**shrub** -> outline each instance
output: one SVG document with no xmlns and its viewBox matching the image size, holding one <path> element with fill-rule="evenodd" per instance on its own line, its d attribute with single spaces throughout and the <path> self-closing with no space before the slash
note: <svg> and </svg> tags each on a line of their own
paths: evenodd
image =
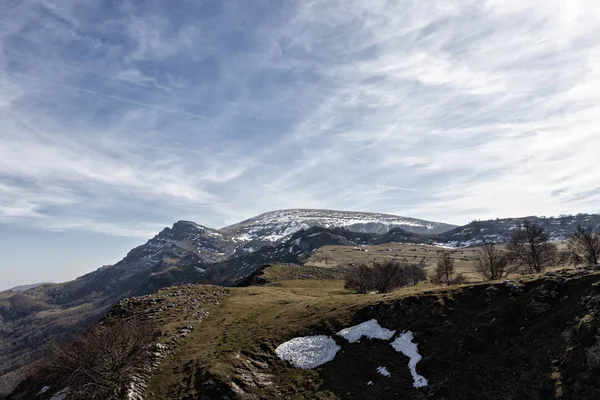
<svg viewBox="0 0 600 400">
<path fill-rule="evenodd" d="M 477 256 L 473 263 L 474 270 L 482 276 L 484 280 L 497 280 L 506 277 L 511 272 L 510 263 L 510 258 L 506 252 L 502 250 L 493 243 L 484 243 L 478 251 Z"/>
<path fill-rule="evenodd" d="M 425 266 L 424 262 L 419 264 L 408 264 L 404 265 L 405 272 L 406 276 L 406 285 L 411 286 L 417 285 L 419 282 L 424 281 L 427 277 L 425 270 Z"/>
<path fill-rule="evenodd" d="M 396 261 L 386 261 L 379 263 L 375 263 L 372 268 L 365 265 L 354 266 L 347 269 L 345 280 L 345 288 L 353 289 L 362 294 L 375 290 L 381 293 L 386 293 L 398 287 L 414 285 L 426 279 L 426 275 L 423 264 L 402 264 Z"/>
<path fill-rule="evenodd" d="M 600 234 L 588 227 L 588 228 L 579 227 L 572 237 L 568 240 L 568 248 L 571 255 L 571 262 L 576 266 L 581 264 L 593 266 L 597 265 L 600 257 Z"/>
<path fill-rule="evenodd" d="M 509 255 L 514 262 L 518 263 L 522 271 L 529 273 L 539 273 L 546 267 L 556 263 L 557 253 L 557 248 L 555 244 L 549 242 L 549 239 L 544 227 L 533 222 L 526 220 L 518 229 L 514 230 L 510 241 L 508 244 Z"/>
<path fill-rule="evenodd" d="M 437 264 L 434 271 L 434 275 L 431 280 L 433 284 L 434 283 L 448 286 L 452 284 L 454 279 L 454 262 L 449 251 L 443 251 L 439 254 Z"/>
<path fill-rule="evenodd" d="M 344 287 L 347 289 L 351 289 L 356 290 L 357 293 L 361 294 L 365 294 L 369 290 L 373 289 L 373 275 L 371 269 L 366 264 L 362 264 L 357 266 L 351 266 L 347 268 L 345 276 L 345 283 Z"/>
<path fill-rule="evenodd" d="M 133 379 L 144 374 L 154 358 L 153 349 L 157 337 L 157 333 L 154 325 L 148 322 L 124 321 L 113 322 L 108 321 L 98 324 L 76 337 L 73 343 L 53 346 L 49 360 L 43 368 L 50 380 L 69 387 L 69 399 L 99 399 L 108 400 L 125 398 Z"/>
</svg>

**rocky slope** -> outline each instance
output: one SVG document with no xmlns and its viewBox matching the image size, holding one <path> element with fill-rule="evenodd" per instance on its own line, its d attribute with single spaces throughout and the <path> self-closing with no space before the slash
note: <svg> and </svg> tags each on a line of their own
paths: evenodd
<svg viewBox="0 0 600 400">
<path fill-rule="evenodd" d="M 385 214 L 326 210 L 292 209 L 269 212 L 227 227 L 220 230 L 230 234 L 241 241 L 258 240 L 264 242 L 279 242 L 288 238 L 298 231 L 317 226 L 327 228 L 344 228 L 353 232 L 372 233 L 383 234 L 394 228 L 400 228 L 409 232 L 427 234 L 435 234 L 447 231 L 455 227 L 453 225 Z"/>
<path fill-rule="evenodd" d="M 124 301 L 112 318 L 137 316 L 144 319 L 150 316 L 166 328 L 168 343 L 159 365 L 137 387 L 141 398 L 152 399 L 365 399 L 383 399 L 394 398 L 458 400 L 467 399 L 600 399 L 600 320 L 600 273 L 590 270 L 558 272 L 524 279 L 443 289 L 412 291 L 401 290 L 389 295 L 355 295 L 343 290 L 337 281 L 319 280 L 317 272 L 298 280 L 276 279 L 261 286 L 234 288 L 216 293 L 216 288 L 199 285 L 168 289 L 151 296 Z M 319 360 L 313 369 L 298 368 L 282 358 L 281 345 L 299 338 L 326 338 L 331 344 L 305 356 Z M 37 374 L 22 384 L 10 398 L 15 400 L 32 398 L 51 399 L 68 385 L 69 377 L 63 376 L 48 382 L 43 374 Z M 200 309 L 209 309 L 198 324 L 191 322 Z M 320 357 L 318 352 L 327 352 L 327 357 Z M 279 270 L 289 273 L 291 266 Z M 264 273 L 274 279 L 274 272 Z"/>
</svg>

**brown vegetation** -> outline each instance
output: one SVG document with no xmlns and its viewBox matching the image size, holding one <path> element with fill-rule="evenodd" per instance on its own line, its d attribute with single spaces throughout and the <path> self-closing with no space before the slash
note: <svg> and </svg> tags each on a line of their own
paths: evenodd
<svg viewBox="0 0 600 400">
<path fill-rule="evenodd" d="M 544 228 L 540 225 L 530 221 L 526 220 L 519 228 L 514 231 L 511 239 L 507 246 L 511 260 L 519 267 L 523 273 L 531 274 L 532 273 L 540 273 L 546 267 L 556 264 L 557 252 L 557 247 L 554 243 L 550 243 L 548 236 Z"/>
<path fill-rule="evenodd" d="M 590 228 L 579 227 L 573 236 L 568 242 L 568 247 L 571 257 L 572 263 L 576 265 L 587 265 L 594 266 L 598 264 L 598 260 L 600 256 L 600 234 Z"/>
<path fill-rule="evenodd" d="M 157 335 L 154 325 L 148 322 L 139 322 L 135 320 L 114 322 L 108 321 L 100 325 L 95 325 L 87 331 L 77 336 L 72 344 L 54 345 L 49 359 L 43 368 L 43 374 L 48 377 L 48 381 L 60 383 L 64 387 L 69 387 L 69 398 L 74 399 L 104 399 L 108 400 L 125 398 L 133 379 L 143 374 L 153 360 L 153 348 Z"/>
<path fill-rule="evenodd" d="M 484 280 L 495 280 L 504 278 L 513 271 L 510 266 L 510 258 L 506 251 L 502 250 L 494 243 L 484 243 L 478 251 L 477 253 L 477 257 L 473 264 L 473 268 L 481 275 Z"/>
<path fill-rule="evenodd" d="M 452 253 L 448 251 L 444 250 L 439 255 L 437 264 L 434 270 L 434 275 L 430 279 L 432 283 L 444 285 L 449 286 L 451 285 L 464 283 L 466 279 L 464 275 L 460 273 L 456 274 L 454 266 L 455 262 L 452 257 Z"/>
<path fill-rule="evenodd" d="M 376 291 L 379 293 L 387 293 L 398 287 L 409 286 L 415 285 L 419 282 L 425 280 L 426 276 L 423 265 L 417 264 L 402 264 L 396 261 L 387 261 L 382 263 L 374 263 L 373 267 L 369 267 L 364 264 L 349 267 L 346 274 L 345 284 L 345 288 L 350 289 L 354 289 L 358 293 L 363 294 L 369 291 Z"/>
</svg>

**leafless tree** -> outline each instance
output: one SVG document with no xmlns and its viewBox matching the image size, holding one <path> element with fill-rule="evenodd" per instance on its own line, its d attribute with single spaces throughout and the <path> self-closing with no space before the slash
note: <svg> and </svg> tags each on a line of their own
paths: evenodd
<svg viewBox="0 0 600 400">
<path fill-rule="evenodd" d="M 49 360 L 44 368 L 51 381 L 60 382 L 69 388 L 69 398 L 75 400 L 92 399 L 115 400 L 124 398 L 133 378 L 144 374 L 153 359 L 153 349 L 157 336 L 154 325 L 148 322 L 122 321 L 105 321 L 104 323 L 95 325 L 87 331 L 79 335 L 72 343 L 54 346 Z"/>
<path fill-rule="evenodd" d="M 360 294 L 364 294 L 373 287 L 373 274 L 371 268 L 364 264 L 360 264 L 362 265 L 348 267 L 346 271 L 345 278 L 345 289 L 351 289 L 356 290 L 356 292 Z"/>
<path fill-rule="evenodd" d="M 517 264 L 523 267 L 526 273 L 540 273 L 545 267 L 556 264 L 557 254 L 557 249 L 556 245 L 550 242 L 544 227 L 531 221 L 527 220 L 513 232 L 511 239 L 507 246 L 511 259 Z"/>
<path fill-rule="evenodd" d="M 449 251 L 444 250 L 439 254 L 438 259 L 437 265 L 434 271 L 434 276 L 432 279 L 433 283 L 444 284 L 448 286 L 451 284 L 454 278 L 454 262 Z"/>
<path fill-rule="evenodd" d="M 598 260 L 600 256 L 600 234 L 589 227 L 585 228 L 580 226 L 568 242 L 568 248 L 571 255 L 571 262 L 576 265 L 581 265 L 581 264 L 594 266 L 598 264 Z"/>
<path fill-rule="evenodd" d="M 355 267 L 348 267 L 345 278 L 345 288 L 353 289 L 362 294 L 372 290 L 382 293 L 387 293 L 396 288 L 404 286 L 416 285 L 417 283 L 426 279 L 426 273 L 422 264 L 403 264 L 393 260 L 386 260 L 386 261 L 374 263 L 373 267 L 369 267 L 363 264 Z"/>
<path fill-rule="evenodd" d="M 426 263 L 422 262 L 418 264 L 408 264 L 404 265 L 404 270 L 405 278 L 404 280 L 406 285 L 416 285 L 420 282 L 426 280 L 425 264 Z"/>
<path fill-rule="evenodd" d="M 486 280 L 494 280 L 504 278 L 511 272 L 510 263 L 510 259 L 507 253 L 499 248 L 495 243 L 484 243 L 476 254 L 476 258 L 473 263 L 473 269 L 477 272 Z"/>
<path fill-rule="evenodd" d="M 406 285 L 406 278 L 402 264 L 395 261 L 388 261 L 381 263 L 375 263 L 373 267 L 373 287 L 380 293 L 389 293 L 393 288 Z"/>
</svg>

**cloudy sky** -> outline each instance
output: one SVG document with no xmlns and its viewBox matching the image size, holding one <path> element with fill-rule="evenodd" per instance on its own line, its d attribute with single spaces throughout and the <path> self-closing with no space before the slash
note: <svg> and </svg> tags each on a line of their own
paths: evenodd
<svg viewBox="0 0 600 400">
<path fill-rule="evenodd" d="M 596 0 L 491 0 L 487 1 L 379 0 L 234 0 L 144 1 L 6 0 L 0 6 L 0 287 L 41 280 L 65 280 L 119 259 L 130 249 L 180 218 L 217 228 L 271 209 L 303 207 L 374 211 L 461 224 L 471 219 L 600 211 L 600 187 L 597 157 L 600 146 L 600 3 Z"/>
</svg>

